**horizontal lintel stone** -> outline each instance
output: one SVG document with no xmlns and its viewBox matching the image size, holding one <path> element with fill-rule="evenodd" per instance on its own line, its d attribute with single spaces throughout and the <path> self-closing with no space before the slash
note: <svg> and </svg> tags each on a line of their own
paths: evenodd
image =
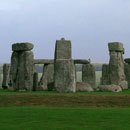
<svg viewBox="0 0 130 130">
<path fill-rule="evenodd" d="M 33 49 L 34 47 L 35 46 L 31 43 L 26 42 L 24 43 L 16 43 L 12 45 L 12 51 L 29 51 Z"/>
<path fill-rule="evenodd" d="M 109 51 L 119 51 L 124 52 L 123 43 L 119 42 L 110 42 L 112 43 L 108 43 Z"/>
</svg>

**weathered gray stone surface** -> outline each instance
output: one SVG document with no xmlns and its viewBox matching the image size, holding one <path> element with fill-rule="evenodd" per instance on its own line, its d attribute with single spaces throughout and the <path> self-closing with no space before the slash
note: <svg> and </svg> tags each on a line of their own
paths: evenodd
<svg viewBox="0 0 130 130">
<path fill-rule="evenodd" d="M 76 91 L 79 92 L 93 92 L 94 91 L 90 84 L 81 82 L 77 82 L 76 85 Z"/>
<path fill-rule="evenodd" d="M 74 64 L 90 64 L 90 61 L 88 60 L 74 59 L 74 60 Z"/>
<path fill-rule="evenodd" d="M 4 64 L 3 67 L 3 77 L 2 88 L 4 89 L 6 89 L 10 86 L 8 84 L 10 79 L 9 79 L 10 65 L 11 64 Z"/>
<path fill-rule="evenodd" d="M 123 90 L 128 89 L 128 82 L 127 81 L 124 81 L 120 82 L 119 86 L 123 89 Z"/>
<path fill-rule="evenodd" d="M 38 87 L 38 73 L 36 71 L 33 76 L 33 91 L 36 91 Z"/>
<path fill-rule="evenodd" d="M 41 78 L 40 81 L 40 86 L 42 89 L 43 90 L 48 90 L 48 84 L 49 86 L 49 90 L 53 89 L 52 90 L 54 89 L 50 88 L 51 86 L 50 87 L 51 83 L 55 82 L 54 81 L 54 64 L 45 64 L 43 69 L 43 73 Z M 54 87 L 54 86 L 53 85 L 53 87 Z"/>
<path fill-rule="evenodd" d="M 20 51 L 16 52 L 14 51 L 11 58 L 11 64 L 12 80 L 12 85 L 14 89 L 14 90 L 19 91 L 32 91 L 33 89 L 33 82 L 34 66 L 33 62 L 34 60 L 34 56 L 32 51 Z M 24 43 L 19 44 L 21 45 Z"/>
<path fill-rule="evenodd" d="M 101 83 L 103 85 L 109 85 L 109 65 L 107 64 L 103 64 L 102 68 L 102 72 Z"/>
<path fill-rule="evenodd" d="M 54 70 L 54 78 L 55 80 L 54 85 L 57 92 L 75 92 L 76 90 L 76 86 L 75 71 L 75 66 L 73 60 L 57 59 L 56 61 L 55 59 Z"/>
<path fill-rule="evenodd" d="M 100 91 L 107 92 L 118 92 L 122 91 L 121 87 L 118 85 L 110 84 L 112 85 L 100 85 L 99 87 Z"/>
<path fill-rule="evenodd" d="M 124 51 L 123 44 L 116 42 L 118 43 L 111 43 L 107 44 L 109 45 L 110 54 L 109 69 L 109 76 L 110 84 L 120 85 L 122 81 L 123 81 L 127 80 L 125 79 L 124 68 L 124 62 L 123 55 Z"/>
<path fill-rule="evenodd" d="M 82 67 L 82 81 L 88 83 L 89 84 L 94 88 L 96 88 L 96 80 L 95 67 L 91 64 L 84 64 Z"/>
<path fill-rule="evenodd" d="M 0 89 L 2 89 L 2 75 L 0 73 Z"/>
<path fill-rule="evenodd" d="M 12 50 L 15 51 L 29 51 L 33 49 L 34 47 L 35 46 L 31 43 L 17 43 L 12 45 Z"/>
<path fill-rule="evenodd" d="M 129 63 L 125 63 L 124 65 L 124 69 L 126 78 L 126 81 L 128 82 L 128 86 L 130 89 L 130 64 Z"/>
<path fill-rule="evenodd" d="M 123 60 L 127 63 L 130 63 L 130 58 L 127 58 Z"/>
<path fill-rule="evenodd" d="M 119 42 L 111 42 L 113 43 L 108 43 L 109 51 L 115 51 L 124 52 L 123 43 Z"/>
<path fill-rule="evenodd" d="M 52 59 L 34 59 L 34 64 L 54 64 L 54 60 Z M 91 61 L 87 60 L 83 59 L 85 60 L 77 59 L 72 60 L 74 61 L 74 64 L 89 64 L 90 62 Z M 57 51 L 57 53 L 58 53 L 58 52 Z"/>
<path fill-rule="evenodd" d="M 34 64 L 54 64 L 54 60 L 52 59 L 34 59 Z"/>
<path fill-rule="evenodd" d="M 56 42 L 55 53 L 55 59 L 71 59 L 72 58 L 71 45 L 71 41 L 67 40 L 66 41 L 63 37 L 61 40 L 57 40 Z"/>
<path fill-rule="evenodd" d="M 50 82 L 49 84 L 48 82 L 47 88 L 48 86 L 48 91 L 55 91 L 54 84 L 54 82 Z"/>
</svg>

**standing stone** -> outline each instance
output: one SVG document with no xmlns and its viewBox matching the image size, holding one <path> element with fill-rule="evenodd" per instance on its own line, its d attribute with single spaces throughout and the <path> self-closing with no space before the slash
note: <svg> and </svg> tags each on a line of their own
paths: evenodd
<svg viewBox="0 0 130 130">
<path fill-rule="evenodd" d="M 30 50 L 33 48 L 33 44 L 29 43 L 16 43 L 18 44 L 13 44 L 12 46 L 13 54 L 12 52 L 11 63 L 11 67 L 12 79 L 12 83 L 14 90 L 19 91 L 32 91 L 33 89 L 33 80 L 34 66 L 33 62 L 34 56 L 32 51 Z"/>
<path fill-rule="evenodd" d="M 54 71 L 55 73 L 54 77 L 55 79 L 55 85 L 54 83 L 56 91 L 61 92 L 75 92 L 76 90 L 76 83 L 75 70 L 75 66 L 73 60 L 59 60 L 61 59 L 57 60 L 56 59 Z"/>
<path fill-rule="evenodd" d="M 75 68 L 74 61 L 72 59 L 71 45 L 71 41 L 65 40 L 63 37 L 61 40 L 57 40 L 56 43 L 55 53 L 54 68 L 54 86 L 57 92 L 75 92 L 76 90 L 76 83 Z"/>
<path fill-rule="evenodd" d="M 109 65 L 107 64 L 103 64 L 102 69 L 102 73 L 101 84 L 104 85 L 109 85 Z"/>
<path fill-rule="evenodd" d="M 110 84 L 120 85 L 122 88 L 123 89 L 127 89 L 128 87 L 128 85 L 125 79 L 124 68 L 124 61 L 123 57 L 124 51 L 123 44 L 118 42 L 112 42 L 114 43 L 109 43 L 108 45 L 110 54 L 109 69 L 109 76 Z"/>
<path fill-rule="evenodd" d="M 33 78 L 33 91 L 36 91 L 38 87 L 38 74 L 39 73 L 35 72 Z"/>
<path fill-rule="evenodd" d="M 125 64 L 124 68 L 126 79 L 128 82 L 128 86 L 130 89 L 130 61 L 127 59 L 125 59 L 126 64 L 125 62 L 124 66 Z"/>
<path fill-rule="evenodd" d="M 82 69 L 82 81 L 89 84 L 94 88 L 96 88 L 96 80 L 95 67 L 91 64 L 83 64 Z"/>
<path fill-rule="evenodd" d="M 9 84 L 9 76 L 10 68 L 10 64 L 4 64 L 3 67 L 3 78 L 2 87 L 3 89 L 7 89 L 9 87 L 8 82 Z"/>
<path fill-rule="evenodd" d="M 53 85 L 54 83 L 54 64 L 44 64 L 42 78 L 41 76 L 40 83 L 40 88 L 43 90 L 49 90 L 47 89 L 52 90 L 53 90 L 54 86 L 53 86 L 49 86 L 52 84 Z"/>
<path fill-rule="evenodd" d="M 0 73 L 0 89 L 2 89 L 2 75 Z"/>
</svg>

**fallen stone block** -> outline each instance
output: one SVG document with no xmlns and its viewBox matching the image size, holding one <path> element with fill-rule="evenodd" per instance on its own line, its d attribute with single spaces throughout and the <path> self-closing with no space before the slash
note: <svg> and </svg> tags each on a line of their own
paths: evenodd
<svg viewBox="0 0 130 130">
<path fill-rule="evenodd" d="M 105 92 L 121 92 L 122 90 L 122 89 L 119 85 L 115 85 L 114 84 L 110 85 L 99 85 L 99 87 L 100 91 Z"/>
<path fill-rule="evenodd" d="M 76 85 L 76 92 L 93 92 L 94 90 L 91 86 L 90 84 L 81 82 L 77 82 Z"/>
</svg>

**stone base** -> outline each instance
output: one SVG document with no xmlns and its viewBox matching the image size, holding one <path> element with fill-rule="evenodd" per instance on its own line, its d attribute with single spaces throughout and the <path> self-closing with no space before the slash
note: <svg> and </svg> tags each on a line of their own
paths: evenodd
<svg viewBox="0 0 130 130">
<path fill-rule="evenodd" d="M 123 90 L 128 89 L 128 82 L 126 81 L 122 81 L 119 85 Z"/>
<path fill-rule="evenodd" d="M 75 70 L 75 66 L 73 60 L 55 60 L 54 69 L 54 86 L 57 92 L 76 92 L 76 81 Z"/>
</svg>

